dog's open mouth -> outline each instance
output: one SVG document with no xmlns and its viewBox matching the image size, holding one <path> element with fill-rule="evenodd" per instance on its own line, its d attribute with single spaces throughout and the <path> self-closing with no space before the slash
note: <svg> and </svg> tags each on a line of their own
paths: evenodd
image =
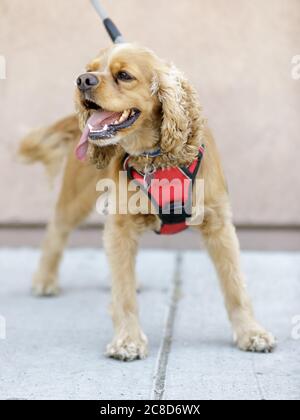
<svg viewBox="0 0 300 420">
<path fill-rule="evenodd" d="M 138 109 L 128 109 L 121 112 L 114 112 L 101 109 L 98 105 L 89 102 L 88 107 L 94 111 L 88 120 L 79 143 L 76 149 L 76 155 L 79 160 L 84 160 L 87 153 L 89 141 L 101 146 L 100 141 L 111 139 L 121 130 L 131 127 L 139 117 L 141 113 Z"/>
</svg>

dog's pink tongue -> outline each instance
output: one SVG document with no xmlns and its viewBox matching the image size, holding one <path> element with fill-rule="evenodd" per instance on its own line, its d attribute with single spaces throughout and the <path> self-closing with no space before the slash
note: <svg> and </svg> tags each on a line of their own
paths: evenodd
<svg viewBox="0 0 300 420">
<path fill-rule="evenodd" d="M 75 153 L 76 156 L 78 160 L 83 161 L 85 160 L 87 154 L 88 148 L 88 139 L 90 130 L 89 129 L 88 125 L 87 124 L 83 132 L 80 140 L 76 148 Z"/>
<path fill-rule="evenodd" d="M 113 112 L 105 111 L 95 111 L 92 115 L 87 122 L 83 132 L 80 140 L 75 150 L 75 154 L 78 160 L 84 161 L 86 157 L 88 149 L 88 141 L 90 130 L 93 129 L 95 130 L 100 129 L 107 124 L 114 122 L 121 114 Z"/>
</svg>

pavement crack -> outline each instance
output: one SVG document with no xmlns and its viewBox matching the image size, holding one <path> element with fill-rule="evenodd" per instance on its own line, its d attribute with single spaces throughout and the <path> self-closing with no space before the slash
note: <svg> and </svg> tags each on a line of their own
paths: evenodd
<svg viewBox="0 0 300 420">
<path fill-rule="evenodd" d="M 166 375 L 168 362 L 172 344 L 173 334 L 176 315 L 178 306 L 178 302 L 180 298 L 182 281 L 181 276 L 182 254 L 178 253 L 176 258 L 175 269 L 172 285 L 170 303 L 168 309 L 164 331 L 163 337 L 158 355 L 154 377 L 153 386 L 151 394 L 151 400 L 162 400 L 165 391 Z"/>
<path fill-rule="evenodd" d="M 256 369 L 255 358 L 254 360 L 255 355 L 253 355 L 252 360 L 252 369 L 257 385 L 258 392 L 260 397 L 260 400 L 264 401 L 265 400 L 264 395 L 260 382 L 259 378 L 259 374 Z"/>
</svg>

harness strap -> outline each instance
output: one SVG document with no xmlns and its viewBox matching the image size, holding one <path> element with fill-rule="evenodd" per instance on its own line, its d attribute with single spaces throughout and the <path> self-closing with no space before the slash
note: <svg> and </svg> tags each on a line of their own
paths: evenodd
<svg viewBox="0 0 300 420">
<path fill-rule="evenodd" d="M 205 150 L 204 145 L 199 148 L 198 156 L 189 167 L 175 167 L 164 169 L 158 169 L 153 173 L 151 183 L 148 189 L 145 185 L 145 174 L 130 166 L 130 155 L 125 156 L 123 164 L 124 169 L 127 173 L 128 178 L 135 181 L 136 183 L 147 196 L 152 203 L 161 221 L 161 227 L 160 231 L 155 233 L 166 235 L 179 233 L 188 228 L 187 219 L 191 217 L 192 209 L 192 196 L 194 183 L 198 173 Z"/>
</svg>

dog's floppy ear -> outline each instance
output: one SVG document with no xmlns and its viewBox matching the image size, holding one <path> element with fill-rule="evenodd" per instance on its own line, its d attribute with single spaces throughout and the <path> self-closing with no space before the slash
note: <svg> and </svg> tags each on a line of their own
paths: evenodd
<svg viewBox="0 0 300 420">
<path fill-rule="evenodd" d="M 157 94 L 162 106 L 161 143 L 161 151 L 177 157 L 186 156 L 190 153 L 194 155 L 198 153 L 199 139 L 197 135 L 202 126 L 201 113 L 201 109 L 195 92 L 183 75 L 174 65 L 166 65 L 159 70 L 153 80 L 152 88 L 152 92 Z"/>
</svg>

